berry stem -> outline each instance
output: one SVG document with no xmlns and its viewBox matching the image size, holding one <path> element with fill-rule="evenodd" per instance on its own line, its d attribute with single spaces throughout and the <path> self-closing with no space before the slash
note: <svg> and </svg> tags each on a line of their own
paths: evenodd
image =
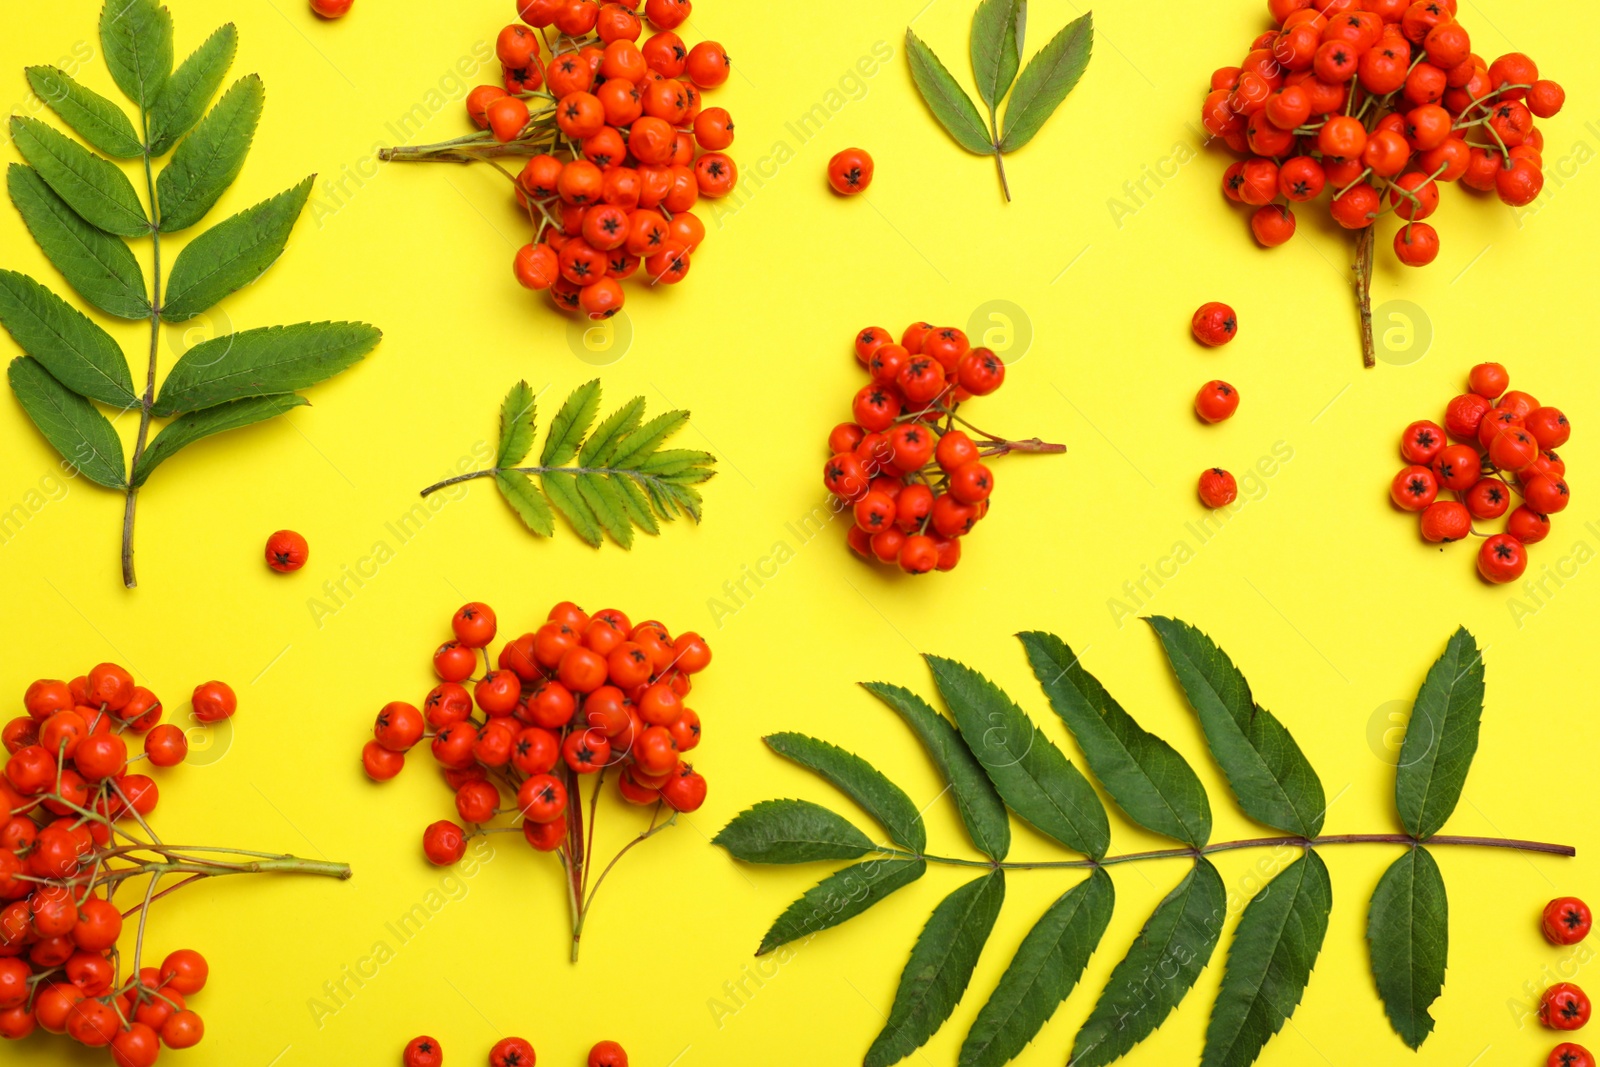
<svg viewBox="0 0 1600 1067">
<path fill-rule="evenodd" d="M 1361 334 L 1364 367 L 1370 369 L 1376 366 L 1375 346 L 1373 334 L 1371 296 L 1375 241 L 1374 226 L 1370 224 L 1361 230 L 1356 242 L 1354 267 L 1357 302 Z"/>
<path fill-rule="evenodd" d="M 587 898 L 580 903 L 574 898 L 575 919 L 573 931 L 572 961 L 577 962 L 581 936 L 586 920 L 601 887 L 612 870 L 627 853 L 643 842 L 674 825 L 677 818 L 676 811 L 664 822 L 657 822 L 663 806 L 658 802 L 653 812 L 650 826 L 622 847 L 603 868 Z"/>
<path fill-rule="evenodd" d="M 1568 857 L 1577 855 L 1573 846 L 1515 839 L 1469 836 L 1439 835 L 1420 841 L 1405 833 L 1323 835 L 1313 838 L 1289 836 L 1246 839 L 1209 844 L 1200 848 L 1182 847 L 1123 854 L 1099 859 L 1044 861 L 1008 861 L 974 860 L 923 854 L 920 858 L 930 863 L 955 866 L 1015 870 L 1054 869 L 1089 869 L 1150 860 L 1190 858 L 1246 849 L 1293 847 L 1304 848 L 1344 845 L 1370 844 L 1415 846 L 1422 845 L 1498 848 Z M 879 845 L 875 851 L 904 858 L 918 858 L 912 853 Z"/>
</svg>

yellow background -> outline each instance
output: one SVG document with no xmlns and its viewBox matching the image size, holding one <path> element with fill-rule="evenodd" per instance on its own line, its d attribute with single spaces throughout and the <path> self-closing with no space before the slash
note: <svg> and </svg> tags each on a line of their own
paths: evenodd
<svg viewBox="0 0 1600 1067">
<path fill-rule="evenodd" d="M 429 120 L 412 141 L 440 141 L 465 129 L 448 75 L 511 16 L 510 0 L 359 2 L 342 23 L 319 23 L 295 0 L 175 0 L 179 57 L 227 18 L 241 29 L 235 74 L 261 73 L 269 102 L 250 162 L 212 222 L 316 172 L 347 179 L 342 193 L 323 186 L 271 276 L 222 304 L 196 333 L 332 317 L 368 319 L 386 331 L 378 352 L 285 419 L 201 444 L 165 466 L 140 500 L 138 591 L 120 588 L 115 552 L 122 498 L 78 481 L 0 545 L 6 691 L 120 660 L 182 717 L 189 687 L 212 676 L 232 681 L 242 701 L 231 746 L 160 777 L 165 837 L 350 860 L 354 881 L 260 879 L 191 889 L 156 912 L 150 950 L 197 946 L 212 960 L 205 1044 L 175 1062 L 237 1065 L 389 1062 L 418 1030 L 439 1036 L 455 1064 L 478 1062 L 499 1034 L 527 1035 L 548 1065 L 576 1064 L 594 1039 L 621 1039 L 639 1064 L 853 1063 L 878 1031 L 915 932 L 966 872 L 940 868 L 874 911 L 799 947 L 736 1014 L 719 1013 L 766 925 L 825 868 L 741 869 L 705 842 L 736 811 L 769 796 L 805 795 L 871 823 L 828 787 L 764 751 L 762 733 L 806 730 L 866 755 L 925 804 L 940 787 L 912 735 L 852 683 L 881 678 L 931 692 L 918 652 L 953 654 L 994 677 L 1043 723 L 1048 713 L 1011 633 L 1042 627 L 1061 634 L 1140 721 L 1178 746 L 1211 789 L 1218 841 L 1259 833 L 1234 807 L 1145 625 L 1116 618 L 1109 602 L 1191 536 L 1196 473 L 1215 463 L 1242 473 L 1283 441 L 1294 455 L 1147 604 L 1209 630 L 1303 744 L 1332 798 L 1329 832 L 1397 830 L 1385 733 L 1458 623 L 1485 646 L 1490 688 L 1480 753 L 1449 831 L 1574 842 L 1578 861 L 1439 848 L 1452 900 L 1450 969 L 1435 1036 L 1413 1057 L 1387 1027 L 1368 972 L 1364 904 L 1393 849 L 1327 848 L 1337 898 L 1327 941 L 1303 1004 L 1262 1064 L 1540 1064 L 1554 1039 L 1507 1008 L 1574 955 L 1539 939 L 1537 910 L 1557 892 L 1593 893 L 1597 566 L 1585 566 L 1519 621 L 1508 589 L 1477 581 L 1471 545 L 1428 547 L 1385 497 L 1402 426 L 1440 413 L 1474 361 L 1500 358 L 1520 386 L 1571 415 L 1574 504 L 1532 554 L 1531 574 L 1600 548 L 1593 343 L 1600 105 L 1593 5 L 1478 0 L 1461 13 L 1480 53 L 1526 50 L 1570 95 L 1546 130 L 1547 197 L 1524 213 L 1452 188 L 1437 215 L 1444 250 L 1431 269 L 1403 272 L 1382 242 L 1374 301 L 1400 301 L 1394 362 L 1360 370 L 1343 237 L 1318 210 L 1300 210 L 1300 238 L 1267 254 L 1217 191 L 1225 155 L 1194 149 L 1198 104 L 1210 69 L 1237 60 L 1266 20 L 1258 4 L 1105 4 L 1087 77 L 1010 171 L 1015 203 L 1001 205 L 992 164 L 957 150 L 916 101 L 900 46 L 909 21 L 965 83 L 968 1 L 756 5 L 700 0 L 687 35 L 724 41 L 738 72 L 713 100 L 734 112 L 745 171 L 771 156 L 762 188 L 717 219 L 685 285 L 648 295 L 629 285 L 632 347 L 600 372 L 611 404 L 638 393 L 695 413 L 680 443 L 721 457 L 701 528 L 680 524 L 629 552 L 531 538 L 483 482 L 453 498 L 405 542 L 389 529 L 429 484 L 493 435 L 496 404 L 519 377 L 544 390 L 544 413 L 614 355 L 571 346 L 564 319 L 514 285 L 507 266 L 524 236 L 501 179 L 485 168 L 361 168 L 415 104 Z M 502 836 L 488 863 L 320 1029 L 309 1004 L 446 877 L 422 861 L 420 828 L 454 812 L 425 755 L 386 788 L 365 781 L 356 756 L 379 706 L 428 691 L 430 653 L 463 600 L 487 599 L 514 637 L 564 597 L 706 632 L 717 659 L 693 695 L 708 734 L 694 761 L 712 783 L 706 807 L 632 856 L 603 893 L 578 967 L 565 961 L 566 906 L 553 862 Z M 923 318 L 959 325 L 995 299 L 1016 304 L 1034 338 L 1003 392 L 969 407 L 980 426 L 1067 442 L 1070 455 L 1003 460 L 995 505 L 956 572 L 913 581 L 852 559 L 839 527 L 802 546 L 785 527 L 821 503 L 822 440 L 862 380 L 848 349 L 854 330 Z M 94 48 L 82 80 L 112 94 L 95 35 L 97 3 L 9 4 L 0 45 L 0 101 L 35 114 L 21 68 Z M 1018 1063 L 1059 1064 L 1111 968 L 1182 865 L 1119 867 L 1117 916 L 1081 985 Z M 1021 873 L 964 1004 L 914 1062 L 947 1064 L 1025 929 L 1071 878 Z M 28 501 L 57 461 L 10 397 L 0 403 L 0 510 Z M 1196 1056 L 1223 965 L 1221 948 L 1192 995 L 1131 1062 L 1179 1063 Z M 829 155 L 852 144 L 876 155 L 877 181 L 859 200 L 834 199 L 821 178 Z M 1243 321 L 1237 342 L 1211 353 L 1188 340 L 1188 314 L 1205 299 L 1231 301 Z M 796 555 L 719 627 L 710 602 L 783 540 Z M 65 290 L 10 208 L 0 211 L 0 261 Z M 284 579 L 261 565 L 263 538 L 284 526 L 311 538 L 310 566 Z M 1194 388 L 1217 375 L 1241 389 L 1238 417 L 1208 429 L 1189 413 Z M 3 1053 L 10 1064 L 102 1061 L 39 1036 Z M 321 592 L 381 543 L 394 555 L 342 603 Z M 1078 11 L 1062 0 L 1034 0 L 1030 52 Z M 929 810 L 932 848 L 967 854 L 950 803 Z M 1218 859 L 1230 890 L 1248 892 L 1255 853 Z M 1046 840 L 1020 828 L 1012 859 L 1060 856 Z M 1113 814 L 1116 851 L 1160 845 Z M 821 103 L 829 120 L 809 141 L 785 125 Z M 857 83 L 849 73 L 881 41 L 894 58 Z M 603 814 L 614 845 L 639 815 L 613 803 Z M 112 327 L 141 366 L 143 327 Z M 1406 349 L 1406 324 L 1432 330 L 1428 350 Z"/>
</svg>

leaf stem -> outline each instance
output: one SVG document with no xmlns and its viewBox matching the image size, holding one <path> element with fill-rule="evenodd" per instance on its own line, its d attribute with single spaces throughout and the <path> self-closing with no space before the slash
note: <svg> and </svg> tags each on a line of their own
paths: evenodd
<svg viewBox="0 0 1600 1067">
<path fill-rule="evenodd" d="M 542 474 L 555 473 L 610 475 L 624 475 L 640 482 L 656 482 L 660 480 L 656 476 L 636 470 L 604 467 L 564 467 L 529 466 L 525 467 L 494 467 L 455 476 L 441 481 L 422 490 L 420 496 L 426 497 L 445 488 L 474 479 L 494 476 L 500 473 Z"/>
<path fill-rule="evenodd" d="M 1225 852 L 1261 848 L 1305 848 L 1365 844 L 1417 846 L 1422 845 L 1498 848 L 1568 857 L 1577 855 L 1573 846 L 1516 839 L 1447 835 L 1439 835 L 1420 841 L 1404 833 L 1323 835 L 1313 838 L 1290 836 L 1255 838 L 1208 844 L 1200 848 L 1186 847 L 1153 850 L 1106 857 L 1099 860 L 1011 861 L 978 860 L 923 854 L 920 858 L 930 863 L 953 866 L 1011 870 L 1062 869 L 1089 869 L 1150 860 L 1193 858 Z M 902 858 L 919 858 L 913 853 L 880 845 L 874 851 Z"/>
<path fill-rule="evenodd" d="M 129 471 L 122 536 L 121 556 L 124 586 L 131 589 L 137 586 L 134 564 L 133 538 L 138 488 L 134 476 L 147 443 L 154 397 L 161 321 L 161 296 L 162 286 L 159 206 L 152 166 L 148 110 L 141 107 L 141 121 L 143 136 L 143 166 L 147 189 L 151 221 L 152 257 L 152 289 L 150 317 L 150 340 L 146 388 L 140 400 L 140 419 L 135 446 Z"/>
</svg>

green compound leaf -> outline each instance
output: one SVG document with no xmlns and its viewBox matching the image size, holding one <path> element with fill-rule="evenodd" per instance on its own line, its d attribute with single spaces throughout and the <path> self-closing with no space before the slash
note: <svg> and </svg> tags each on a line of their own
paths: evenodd
<svg viewBox="0 0 1600 1067">
<path fill-rule="evenodd" d="M 976 106 L 933 52 L 908 28 L 906 36 L 906 51 L 914 83 L 933 115 L 962 148 L 977 155 L 994 155 L 994 143 Z"/>
<path fill-rule="evenodd" d="M 955 661 L 925 654 L 942 697 L 951 711 L 962 737 L 1010 809 L 1044 833 L 1072 849 L 1097 859 L 1104 857 L 1111 836 L 1105 809 L 1087 780 L 1009 698 L 986 677 Z"/>
<path fill-rule="evenodd" d="M 143 108 L 151 107 L 167 83 L 171 74 L 173 59 L 173 28 L 170 13 L 152 0 L 105 0 L 99 26 L 102 48 L 114 81 L 129 99 Z"/>
<path fill-rule="evenodd" d="M 162 233 L 178 232 L 199 222 L 238 177 L 252 143 L 264 107 L 265 91 L 261 79 L 253 74 L 236 82 L 206 117 L 179 144 L 170 162 L 158 175 L 157 188 Z"/>
<path fill-rule="evenodd" d="M 767 932 L 757 950 L 757 955 L 761 955 L 792 941 L 838 925 L 860 914 L 898 890 L 920 878 L 926 871 L 926 861 L 919 859 L 880 859 L 868 860 L 837 872 L 810 889 L 786 909 Z"/>
<path fill-rule="evenodd" d="M 892 840 L 914 853 L 921 854 L 926 848 L 926 832 L 922 818 L 916 806 L 902 790 L 864 759 L 828 743 L 796 733 L 779 733 L 765 737 L 764 741 L 774 752 L 818 774 L 852 798 L 887 830 Z"/>
<path fill-rule="evenodd" d="M 632 399 L 610 415 L 591 433 L 580 449 L 577 459 L 579 467 L 599 467 L 607 465 L 613 460 L 622 441 L 635 431 L 642 420 L 645 398 L 641 396 Z"/>
<path fill-rule="evenodd" d="M 1040 631 L 1019 634 L 1033 670 L 1057 715 L 1064 721 L 1082 749 L 1090 769 L 1121 809 L 1140 826 L 1198 848 L 1208 841 L 1213 820 L 1205 790 L 1191 767 L 1168 743 L 1142 729 L 1083 666 L 1071 649 L 1057 637 Z"/>
<path fill-rule="evenodd" d="M 60 198 L 86 222 L 102 231 L 128 237 L 149 235 L 150 224 L 131 182 L 116 165 L 96 155 L 43 122 L 21 116 L 12 116 L 10 123 L 12 138 L 20 153 Z"/>
<path fill-rule="evenodd" d="M 530 452 L 536 436 L 536 395 L 526 381 L 519 381 L 510 390 L 501 405 L 499 446 L 497 452 L 496 466 L 504 468 L 520 464 Z"/>
<path fill-rule="evenodd" d="M 804 800 L 783 799 L 761 802 L 739 814 L 713 838 L 713 843 L 725 849 L 736 859 L 749 863 L 788 864 L 857 859 L 876 850 L 872 840 L 843 817 L 824 807 Z"/>
<path fill-rule="evenodd" d="M 583 497 L 578 491 L 576 475 L 566 472 L 545 472 L 540 477 L 541 486 L 549 502 L 565 519 L 582 540 L 594 547 L 599 547 L 603 538 L 603 528 Z"/>
<path fill-rule="evenodd" d="M 979 1013 L 961 1048 L 958 1067 L 999 1067 L 1018 1056 L 1071 993 L 1100 942 L 1112 916 L 1115 898 L 1113 882 L 1104 869 L 1096 869 L 1088 878 L 1057 899 L 1028 933 L 989 999 Z"/>
<path fill-rule="evenodd" d="M 549 504 L 527 475 L 512 471 L 497 471 L 494 478 L 497 489 L 512 509 L 522 520 L 529 530 L 539 536 L 548 537 L 554 535 L 554 516 Z"/>
<path fill-rule="evenodd" d="M 101 153 L 115 158 L 130 159 L 141 157 L 143 150 L 142 143 L 127 115 L 113 102 L 81 85 L 63 70 L 52 66 L 34 66 L 26 69 L 26 75 L 34 93 L 80 136 Z"/>
<path fill-rule="evenodd" d="M 1262 1049 L 1292 1015 L 1303 994 L 1324 939 L 1332 906 L 1331 886 L 1325 864 L 1315 852 L 1309 850 L 1260 891 L 1244 909 L 1229 951 L 1226 969 L 1208 1029 L 1201 1067 L 1250 1067 Z"/>
<path fill-rule="evenodd" d="M 0 321 L 23 350 L 38 361 L 56 380 L 79 395 L 124 409 L 131 408 L 139 403 L 124 355 L 109 334 L 47 288 L 27 276 L 0 269 Z"/>
<path fill-rule="evenodd" d="M 50 375 L 43 365 L 29 355 L 12 360 L 8 373 L 10 384 L 20 404 L 42 434 L 63 458 L 91 481 L 108 488 L 123 489 L 127 484 L 121 443 L 108 419 L 87 400 L 70 390 Z"/>
<path fill-rule="evenodd" d="M 182 322 L 204 312 L 227 296 L 258 279 L 281 256 L 294 225 L 306 203 L 314 180 L 314 174 L 293 188 L 230 217 L 196 237 L 181 251 L 174 264 L 161 314 L 169 321 Z"/>
<path fill-rule="evenodd" d="M 142 486 L 158 466 L 187 446 L 207 437 L 264 421 L 307 403 L 304 398 L 292 393 L 243 399 L 183 415 L 167 425 L 154 439 L 135 465 L 133 483 L 135 487 Z"/>
<path fill-rule="evenodd" d="M 204 114 L 206 105 L 220 87 L 237 49 L 237 30 L 230 22 L 218 29 L 178 67 L 155 101 L 149 117 L 152 157 L 162 157 Z"/>
<path fill-rule="evenodd" d="M 1209 747 L 1246 815 L 1270 827 L 1307 838 L 1315 837 L 1323 826 L 1326 804 L 1323 786 L 1297 743 L 1278 720 L 1254 702 L 1248 683 L 1229 657 L 1203 632 L 1179 620 L 1157 616 L 1147 619 L 1159 638 L 1176 676 L 1199 720 Z"/>
<path fill-rule="evenodd" d="M 7 171 L 8 190 L 13 202 L 38 245 L 71 286 L 94 306 L 114 316 L 129 319 L 148 319 L 151 310 L 139 264 L 126 243 L 89 224 L 56 195 L 33 168 L 13 163 Z"/>
<path fill-rule="evenodd" d="M 1481 654 L 1471 633 L 1461 627 L 1452 635 L 1443 654 L 1430 669 L 1417 696 L 1400 753 L 1396 779 L 1396 803 L 1404 826 L 1411 835 L 1423 841 L 1439 831 L 1456 807 L 1477 748 L 1484 693 L 1484 668 Z"/>
<path fill-rule="evenodd" d="M 994 870 L 955 890 L 936 907 L 914 946 L 902 975 L 888 1021 L 864 1057 L 864 1067 L 890 1067 L 924 1045 L 948 1018 L 964 994 L 1003 903 L 1005 892 L 1004 871 Z"/>
<path fill-rule="evenodd" d="M 975 11 L 970 36 L 970 58 L 981 101 L 992 110 L 1008 92 L 1019 70 L 1022 42 L 1018 35 L 1025 18 L 1025 0 L 982 0 Z"/>
<path fill-rule="evenodd" d="M 602 475 L 591 473 L 576 474 L 576 486 L 578 493 L 607 535 L 623 549 L 631 549 L 633 540 L 633 527 L 626 502 L 618 489 Z"/>
<path fill-rule="evenodd" d="M 1227 894 L 1218 872 L 1208 860 L 1197 856 L 1193 868 L 1152 913 L 1125 957 L 1117 964 L 1087 1021 L 1077 1034 L 1069 1061 L 1075 1067 L 1102 1067 L 1120 1058 L 1156 1030 L 1182 1001 L 1212 957 L 1227 915 Z"/>
<path fill-rule="evenodd" d="M 1448 906 L 1444 881 L 1435 860 L 1424 847 L 1411 848 L 1384 873 L 1372 898 L 1367 933 L 1374 979 L 1393 1028 L 1411 1049 L 1419 1049 L 1436 1024 L 1427 1010 L 1443 991 L 1448 949 Z"/>
<path fill-rule="evenodd" d="M 174 366 L 163 383 L 152 413 L 162 417 L 203 409 L 242 398 L 292 392 L 320 383 L 355 365 L 376 347 L 382 335 L 378 329 L 362 322 L 322 322 L 263 328 L 213 338 L 193 346 Z"/>
<path fill-rule="evenodd" d="M 540 466 L 553 467 L 568 464 L 578 455 L 581 443 L 598 414 L 600 398 L 600 381 L 596 378 L 578 387 L 567 399 L 552 420 L 540 461 Z"/>
<path fill-rule="evenodd" d="M 883 683 L 863 683 L 863 687 L 896 712 L 916 733 L 950 787 L 961 818 L 974 845 L 993 860 L 1000 861 L 1007 855 L 1011 839 L 1009 819 L 1005 806 L 982 767 L 950 722 L 914 693 L 901 687 Z"/>
<path fill-rule="evenodd" d="M 1069 24 L 1032 58 L 1017 80 L 1015 88 L 1007 105 L 999 151 L 1010 153 L 1024 147 L 1035 135 L 1079 81 L 1087 66 L 1091 55 L 1093 31 L 1092 13 L 1087 13 Z"/>
</svg>

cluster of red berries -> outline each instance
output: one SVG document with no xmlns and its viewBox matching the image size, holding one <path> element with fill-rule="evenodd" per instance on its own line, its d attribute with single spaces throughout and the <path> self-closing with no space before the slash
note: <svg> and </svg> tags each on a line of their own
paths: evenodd
<svg viewBox="0 0 1600 1067">
<path fill-rule="evenodd" d="M 1202 110 L 1205 128 L 1247 158 L 1228 167 L 1223 187 L 1228 199 L 1255 207 L 1250 226 L 1262 246 L 1280 246 L 1295 233 L 1295 218 L 1288 204 L 1314 201 L 1328 188 L 1332 218 L 1345 229 L 1364 230 L 1390 210 L 1406 223 L 1396 234 L 1393 247 L 1400 262 L 1416 267 L 1432 262 L 1440 249 L 1436 229 L 1424 222 L 1438 207 L 1440 182 L 1458 181 L 1474 190 L 1493 191 L 1508 205 L 1527 206 L 1543 190 L 1542 137 L 1533 120 L 1556 115 L 1566 98 L 1558 83 L 1540 79 L 1534 60 L 1515 52 L 1487 62 L 1472 52 L 1468 31 L 1455 20 L 1457 0 L 1268 0 L 1276 28 L 1257 36 L 1241 64 L 1215 70 Z"/>
<path fill-rule="evenodd" d="M 536 1053 L 531 1043 L 521 1037 L 508 1037 L 497 1042 L 490 1051 L 488 1059 L 489 1067 L 535 1067 Z M 443 1061 L 442 1047 L 436 1039 L 428 1036 L 417 1036 L 406 1045 L 402 1059 L 402 1067 L 442 1067 Z M 628 1056 L 622 1046 L 615 1041 L 605 1040 L 597 1043 L 590 1049 L 585 1062 L 587 1067 L 628 1067 Z"/>
<path fill-rule="evenodd" d="M 1551 944 L 1562 946 L 1574 945 L 1584 940 L 1592 929 L 1592 912 L 1582 900 L 1574 897 L 1563 897 L 1551 900 L 1544 909 L 1541 918 L 1541 929 L 1544 936 Z M 1550 987 L 1541 998 L 1539 1011 L 1541 1022 L 1553 1029 L 1574 1030 L 1582 1026 L 1590 1014 L 1590 1003 L 1581 989 L 1570 983 L 1559 983 Z M 1558 1045 L 1549 1055 L 1546 1067 L 1595 1067 L 1595 1059 L 1585 1047 L 1570 1042 Z"/>
<path fill-rule="evenodd" d="M 1220 347 L 1232 341 L 1238 330 L 1237 315 L 1229 305 L 1216 301 L 1204 303 L 1191 317 L 1191 331 L 1196 340 L 1208 347 Z M 1203 385 L 1196 396 L 1194 405 L 1197 416 L 1207 423 L 1216 423 L 1232 417 L 1239 405 L 1239 394 L 1233 386 L 1223 380 L 1212 380 Z M 1198 482 L 1198 495 L 1203 503 L 1214 509 L 1226 506 L 1237 498 L 1237 484 L 1235 478 L 1225 469 L 1214 467 L 1203 471 Z"/>
<path fill-rule="evenodd" d="M 374 781 L 387 781 L 402 771 L 407 751 L 426 739 L 454 795 L 460 823 L 440 820 L 425 829 L 424 852 L 433 864 L 452 865 L 464 855 L 469 834 L 462 824 L 480 828 L 504 813 L 515 816 L 528 843 L 540 851 L 556 851 L 581 830 L 567 810 L 579 777 L 618 769 L 617 786 L 624 800 L 639 805 L 663 803 L 678 813 L 698 810 L 706 796 L 706 780 L 680 757 L 700 743 L 700 717 L 684 703 L 694 675 L 708 667 L 712 653 L 702 638 L 690 631 L 673 638 L 659 621 L 632 623 L 623 612 L 607 608 L 591 616 L 569 601 L 555 605 L 543 626 L 504 644 L 491 670 L 488 649 L 498 630 L 495 612 L 483 603 L 467 603 L 452 618 L 453 637 L 434 652 L 433 665 L 440 682 L 418 706 L 396 701 L 383 707 L 361 756 L 367 773 Z M 516 798 L 513 807 L 502 807 L 505 795 Z"/>
<path fill-rule="evenodd" d="M 158 967 L 142 967 L 126 976 L 116 949 L 125 916 L 109 898 L 108 877 L 121 878 L 131 869 L 117 865 L 119 820 L 142 824 L 158 804 L 158 787 L 148 775 L 129 773 L 130 763 L 141 758 L 158 768 L 182 763 L 189 745 L 183 729 L 162 722 L 162 702 L 119 665 L 101 664 L 71 681 L 43 679 L 31 683 L 22 699 L 26 714 L 7 723 L 2 733 L 8 757 L 0 787 L 0 931 L 0 1036 L 17 1040 L 40 1028 L 90 1047 L 108 1047 L 118 1067 L 146 1067 L 156 1062 L 162 1046 L 178 1049 L 194 1046 L 203 1037 L 203 1022 L 184 1000 L 204 988 L 209 968 L 200 953 L 184 948 L 170 953 Z M 194 713 L 202 721 L 213 722 L 233 714 L 237 702 L 228 686 L 212 681 L 194 690 Z M 144 734 L 143 755 L 129 758 L 127 734 Z"/>
<path fill-rule="evenodd" d="M 972 348 L 963 330 L 919 322 L 907 327 L 897 343 L 885 329 L 871 326 L 857 334 L 853 352 L 872 380 L 853 397 L 853 421 L 837 424 L 830 433 L 823 482 L 829 491 L 852 507 L 854 521 L 847 538 L 852 549 L 865 559 L 895 563 L 911 574 L 953 570 L 961 557 L 961 540 L 988 511 L 994 476 L 982 459 L 1011 450 L 996 439 L 984 437 L 982 445 L 956 426 L 958 405 L 971 397 L 991 394 L 1004 383 L 1006 367 L 989 348 Z"/>
<path fill-rule="evenodd" d="M 643 268 L 649 284 L 676 284 L 688 273 L 691 255 L 705 237 L 705 227 L 691 210 L 700 198 L 725 196 L 737 185 L 737 167 L 726 151 L 734 139 L 734 124 L 725 108 L 704 106 L 702 91 L 724 85 L 730 74 L 730 59 L 720 44 L 705 40 L 689 48 L 674 30 L 690 16 L 691 0 L 646 0 L 643 15 L 657 31 L 640 43 L 643 27 L 637 4 L 587 0 L 519 0 L 521 24 L 506 25 L 497 38 L 497 55 L 503 67 L 503 85 L 479 85 L 466 98 L 468 114 L 511 154 L 532 155 L 516 179 L 516 196 L 534 222 L 534 240 L 515 253 L 514 276 L 532 290 L 548 290 L 558 307 L 600 319 L 614 315 L 625 303 L 620 282 Z M 558 32 L 554 42 L 540 34 L 552 27 Z"/>
<path fill-rule="evenodd" d="M 1430 542 L 1452 542 L 1474 533 L 1473 520 L 1495 520 L 1510 512 L 1504 533 L 1488 536 L 1478 554 L 1478 571 L 1489 583 L 1507 583 L 1520 578 L 1527 566 L 1526 546 L 1542 540 L 1550 533 L 1550 515 L 1565 509 L 1570 499 L 1564 463 L 1554 451 L 1569 440 L 1569 421 L 1558 408 L 1543 406 L 1529 393 L 1510 390 L 1506 368 L 1493 362 L 1471 368 L 1468 392 L 1449 401 L 1442 425 L 1426 419 L 1409 424 L 1401 440 L 1401 454 L 1408 465 L 1392 479 L 1391 497 L 1401 509 L 1421 513 L 1421 535 Z M 1457 499 L 1438 499 L 1442 490 L 1452 493 Z M 1521 496 L 1523 503 L 1512 509 L 1513 496 Z"/>
</svg>

